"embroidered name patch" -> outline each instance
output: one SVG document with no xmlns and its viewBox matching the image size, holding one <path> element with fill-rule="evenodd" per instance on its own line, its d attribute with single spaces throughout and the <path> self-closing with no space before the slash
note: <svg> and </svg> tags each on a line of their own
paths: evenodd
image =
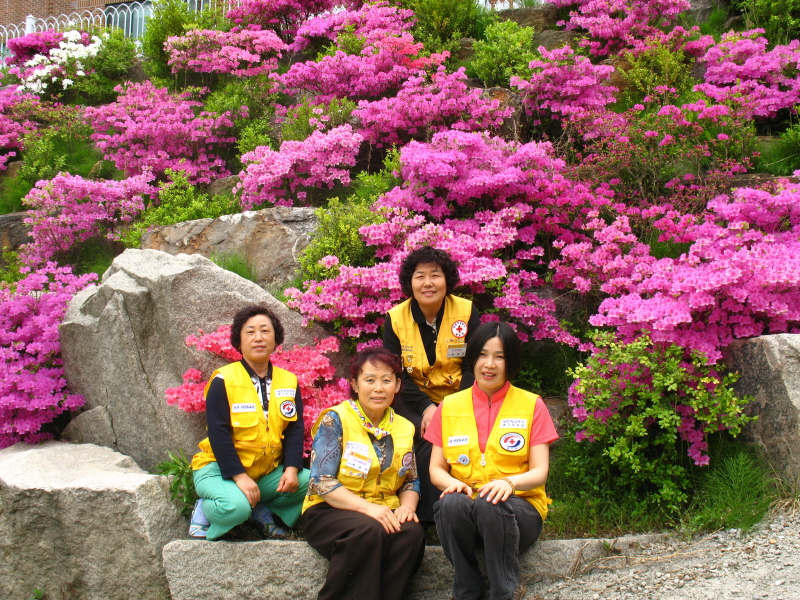
<svg viewBox="0 0 800 600">
<path fill-rule="evenodd" d="M 296 394 L 296 388 L 279 388 L 274 391 L 275 397 L 278 398 L 288 398 L 286 397 L 294 398 Z"/>
<path fill-rule="evenodd" d="M 457 345 L 451 346 L 447 348 L 447 358 L 463 358 L 466 353 L 466 345 L 464 344 Z"/>
<path fill-rule="evenodd" d="M 458 446 L 467 445 L 469 442 L 469 436 L 452 436 L 448 438 L 448 447 L 454 446 Z"/>
<path fill-rule="evenodd" d="M 527 419 L 501 419 L 500 428 L 527 429 Z"/>
<path fill-rule="evenodd" d="M 231 409 L 231 413 L 256 412 L 256 405 L 253 403 L 233 403 Z"/>
<path fill-rule="evenodd" d="M 371 465 L 371 459 L 367 459 L 358 457 L 352 454 L 346 461 L 346 466 L 351 468 L 361 473 L 368 473 Z"/>
<path fill-rule="evenodd" d="M 507 451 L 512 452 L 518 451 L 524 448 L 525 444 L 525 439 L 521 434 L 514 432 L 509 432 L 500 437 L 500 446 Z"/>
<path fill-rule="evenodd" d="M 348 441 L 345 448 L 344 455 L 345 459 L 350 457 L 354 455 L 362 457 L 367 457 L 369 454 L 369 450 L 367 445 L 358 442 Z"/>
<path fill-rule="evenodd" d="M 287 418 L 293 418 L 296 414 L 296 406 L 294 402 L 290 400 L 285 400 L 280 403 L 280 411 L 283 416 Z"/>
</svg>

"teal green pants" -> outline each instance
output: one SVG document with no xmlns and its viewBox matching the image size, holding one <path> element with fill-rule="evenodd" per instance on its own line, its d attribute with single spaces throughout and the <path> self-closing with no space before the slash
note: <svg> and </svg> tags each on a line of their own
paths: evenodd
<svg viewBox="0 0 800 600">
<path fill-rule="evenodd" d="M 217 539 L 234 527 L 244 522 L 251 514 L 252 510 L 247 498 L 232 479 L 223 479 L 217 462 L 212 462 L 193 473 L 194 482 L 197 493 L 203 500 L 203 511 L 211 524 L 208 530 L 206 539 L 211 540 Z M 276 489 L 284 469 L 280 466 L 256 481 L 261 493 L 260 500 L 288 526 L 293 527 L 301 515 L 302 504 L 307 490 L 309 471 L 304 469 L 298 473 L 299 487 L 295 493 L 278 493 Z"/>
</svg>

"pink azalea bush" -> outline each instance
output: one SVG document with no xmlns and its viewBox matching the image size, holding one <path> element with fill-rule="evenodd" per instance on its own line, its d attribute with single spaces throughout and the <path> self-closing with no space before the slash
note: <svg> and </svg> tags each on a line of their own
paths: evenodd
<svg viewBox="0 0 800 600">
<path fill-rule="evenodd" d="M 677 16 L 690 8 L 690 3 L 686 0 L 553 0 L 553 4 L 559 7 L 567 7 L 576 9 L 570 11 L 569 20 L 558 22 L 569 30 L 585 30 L 589 38 L 583 42 L 593 55 L 606 55 L 633 44 L 634 40 L 641 40 L 673 25 Z"/>
<path fill-rule="evenodd" d="M 83 405 L 83 397 L 68 392 L 60 357 L 59 325 L 63 318 L 68 303 L 74 294 L 96 278 L 95 274 L 75 276 L 70 267 L 59 267 L 53 263 L 46 263 L 17 283 L 15 288 L 0 286 L 0 359 L 3 365 L 0 381 L 0 449 L 19 442 L 36 443 L 52 437 L 52 433 L 41 430 L 65 411 L 74 410 Z"/>
<path fill-rule="evenodd" d="M 29 94 L 22 94 L 11 88 L 7 87 L 0 90 L 0 170 L 5 170 L 10 159 L 17 156 L 23 145 L 23 136 L 36 129 L 36 124 L 18 113 L 21 102 L 36 103 L 36 96 Z"/>
<path fill-rule="evenodd" d="M 769 50 L 762 28 L 744 32 L 730 32 L 723 35 L 720 43 L 709 48 L 698 61 L 706 67 L 704 78 L 706 82 L 694 88 L 721 103 L 733 103 L 749 117 L 774 117 L 779 110 L 793 107 L 800 104 L 800 40 L 793 40 L 787 45 L 779 45 Z"/>
<path fill-rule="evenodd" d="M 467 78 L 463 68 L 449 75 L 443 66 L 429 76 L 423 73 L 411 77 L 403 83 L 397 95 L 374 101 L 360 101 L 358 109 L 352 113 L 361 120 L 361 132 L 365 139 L 378 147 L 405 143 L 413 139 L 429 140 L 434 133 L 450 129 L 466 131 L 478 131 L 500 126 L 504 117 L 511 115 L 511 108 L 500 108 L 498 100 L 481 98 L 481 90 L 468 88 L 465 82 Z"/>
<path fill-rule="evenodd" d="M 235 23 L 241 29 L 272 30 L 287 43 L 291 41 L 301 23 L 313 15 L 317 15 L 332 8 L 335 3 L 331 0 L 243 0 L 230 4 L 231 8 L 226 14 L 226 18 Z"/>
<path fill-rule="evenodd" d="M 311 429 L 320 413 L 326 408 L 337 405 L 349 397 L 349 388 L 345 379 L 335 380 L 335 370 L 326 354 L 339 352 L 339 341 L 335 338 L 329 337 L 319 341 L 313 346 L 293 346 L 290 350 L 279 346 L 272 355 L 271 360 L 274 365 L 289 371 L 297 376 L 304 409 L 304 448 L 306 456 L 310 455 L 312 437 Z M 165 395 L 168 404 L 177 406 L 187 412 L 205 412 L 204 391 L 207 379 L 198 369 L 189 369 L 183 376 L 184 383 L 180 386 L 166 390 Z M 241 360 L 242 355 L 229 344 L 230 326 L 222 325 L 214 332 L 205 334 L 201 331 L 199 336 L 187 336 L 186 341 L 187 346 L 210 352 L 230 362 Z"/>
<path fill-rule="evenodd" d="M 9 39 L 7 43 L 7 47 L 10 54 L 6 59 L 6 65 L 23 65 L 37 55 L 43 55 L 47 56 L 51 50 L 58 47 L 63 38 L 62 32 L 48 30 L 48 31 L 35 32 L 16 38 Z"/>
<path fill-rule="evenodd" d="M 333 98 L 368 99 L 382 96 L 398 89 L 405 80 L 425 69 L 439 67 L 447 57 L 447 53 L 419 56 L 424 44 L 415 42 L 412 35 L 404 33 L 398 36 L 383 37 L 367 43 L 360 55 L 350 55 L 339 49 L 334 55 L 326 55 L 319 62 L 311 61 L 295 64 L 284 74 L 277 77 L 285 92 L 291 95 L 309 95 L 317 102 L 326 102 Z"/>
<path fill-rule="evenodd" d="M 246 29 L 232 32 L 192 29 L 182 36 L 169 37 L 164 45 L 169 57 L 168 63 L 172 68 L 173 73 L 184 71 L 233 74 L 242 78 L 275 71 L 282 51 L 288 47 L 274 32 L 267 30 L 262 31 Z"/>
<path fill-rule="evenodd" d="M 615 101 L 614 95 L 617 89 L 604 83 L 615 69 L 608 65 L 594 65 L 587 57 L 578 55 L 570 48 L 566 46 L 559 49 L 549 51 L 542 47 L 538 48 L 543 59 L 532 61 L 529 66 L 532 72 L 530 80 L 525 80 L 515 76 L 511 76 L 511 85 L 520 91 L 523 104 L 529 114 L 535 115 L 534 125 L 546 119 L 560 119 L 566 117 L 583 115 L 590 110 L 601 108 Z"/>
<path fill-rule="evenodd" d="M 227 112 L 220 114 L 198 110 L 203 103 L 187 99 L 189 94 L 171 95 L 166 88 L 157 88 L 148 81 L 115 88 L 120 94 L 117 101 L 103 106 L 86 108 L 84 116 L 94 129 L 92 138 L 107 160 L 113 161 L 117 168 L 132 177 L 150 171 L 161 179 L 166 169 L 185 172 L 191 183 L 209 183 L 214 179 L 229 175 L 223 155 L 236 141 L 231 134 L 234 116 Z M 247 116 L 247 107 L 241 107 L 241 116 Z"/>
<path fill-rule="evenodd" d="M 294 51 L 301 52 L 315 42 L 327 42 L 336 41 L 338 34 L 344 31 L 349 31 L 354 35 L 367 41 L 372 41 L 389 36 L 396 36 L 409 31 L 415 22 L 413 11 L 393 6 L 384 1 L 366 4 L 357 10 L 343 10 L 312 17 L 303 22 L 299 28 L 295 39 L 291 46 Z"/>
<path fill-rule="evenodd" d="M 86 179 L 66 173 L 61 173 L 52 179 L 39 181 L 22 202 L 29 208 L 28 216 L 24 220 L 31 228 L 32 242 L 23 246 L 20 258 L 29 266 L 36 267 L 56 259 L 63 259 L 79 244 L 89 239 L 104 236 L 114 239 L 117 227 L 132 220 L 144 207 L 144 195 L 155 196 L 156 191 L 150 184 L 151 174 L 143 174 L 120 181 Z"/>
<path fill-rule="evenodd" d="M 325 187 L 332 188 L 337 182 L 346 186 L 350 184 L 350 168 L 355 165 L 362 138 L 348 123 L 325 132 L 315 131 L 304 141 L 284 141 L 277 152 L 266 146 L 260 146 L 241 157 L 245 168 L 240 174 L 241 204 L 246 211 L 256 205 L 268 203 L 278 206 L 292 206 L 296 198 L 302 205 L 310 202 L 309 194 L 316 188 Z"/>
</svg>

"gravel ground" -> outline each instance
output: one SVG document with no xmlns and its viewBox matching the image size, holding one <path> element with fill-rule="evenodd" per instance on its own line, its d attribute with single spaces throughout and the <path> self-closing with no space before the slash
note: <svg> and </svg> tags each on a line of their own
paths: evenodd
<svg viewBox="0 0 800 600">
<path fill-rule="evenodd" d="M 599 560 L 571 579 L 529 582 L 526 598 L 532 600 L 636 600 L 644 599 L 665 600 L 754 600 L 759 599 L 782 600 L 800 600 L 800 514 L 773 516 L 746 534 L 734 529 L 707 535 L 688 541 L 671 538 L 644 548 L 634 556 L 611 556 Z"/>
</svg>

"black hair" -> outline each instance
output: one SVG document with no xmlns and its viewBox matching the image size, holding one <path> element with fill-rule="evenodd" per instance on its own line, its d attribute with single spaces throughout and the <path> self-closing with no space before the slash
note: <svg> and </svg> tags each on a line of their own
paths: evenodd
<svg viewBox="0 0 800 600">
<path fill-rule="evenodd" d="M 487 341 L 495 337 L 499 338 L 503 347 L 506 370 L 506 379 L 511 380 L 518 374 L 522 367 L 521 343 L 514 329 L 506 323 L 495 321 L 491 321 L 482 324 L 475 329 L 470 338 L 462 365 L 462 371 L 472 372 L 479 357 Z"/>
<path fill-rule="evenodd" d="M 272 310 L 265 306 L 261 305 L 250 305 L 240 310 L 235 314 L 231 328 L 230 337 L 230 343 L 236 350 L 241 352 L 241 332 L 246 322 L 251 318 L 257 315 L 266 315 L 270 320 L 274 331 L 276 347 L 280 345 L 284 342 L 284 329 L 278 317 Z"/>
<path fill-rule="evenodd" d="M 434 248 L 430 246 L 425 246 L 412 252 L 406 257 L 402 263 L 399 275 L 399 279 L 403 293 L 408 297 L 413 297 L 411 282 L 413 275 L 419 264 L 435 264 L 440 267 L 445 277 L 446 285 L 446 293 L 450 294 L 460 281 L 457 265 L 446 251 Z"/>
</svg>

